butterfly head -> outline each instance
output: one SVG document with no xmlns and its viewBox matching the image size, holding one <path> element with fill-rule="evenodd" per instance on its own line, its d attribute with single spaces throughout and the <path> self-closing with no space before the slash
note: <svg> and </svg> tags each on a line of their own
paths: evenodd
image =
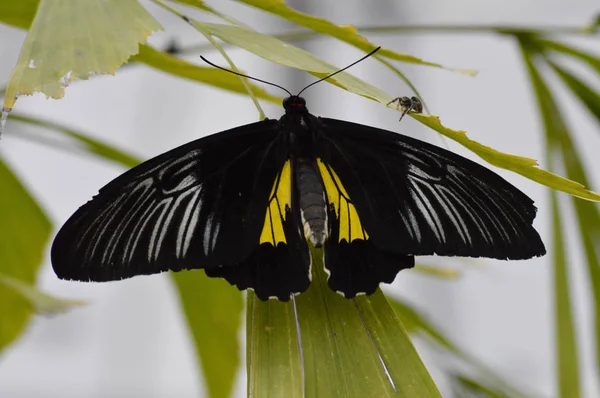
<svg viewBox="0 0 600 398">
<path fill-rule="evenodd" d="M 291 96 L 283 99 L 283 106 L 286 112 L 286 113 L 290 113 L 307 112 L 306 101 L 302 97 L 298 96 Z"/>
</svg>

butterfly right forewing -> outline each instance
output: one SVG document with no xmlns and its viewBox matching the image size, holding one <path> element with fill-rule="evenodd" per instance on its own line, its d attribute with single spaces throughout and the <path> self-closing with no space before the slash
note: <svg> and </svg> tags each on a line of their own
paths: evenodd
<svg viewBox="0 0 600 398">
<path fill-rule="evenodd" d="M 323 159 L 339 176 L 355 206 L 363 226 L 375 245 L 382 249 L 402 254 L 483 257 L 503 259 L 524 259 L 545 254 L 545 248 L 537 231 L 531 226 L 537 212 L 532 200 L 498 175 L 474 162 L 433 145 L 388 131 L 337 120 L 322 118 L 324 137 L 321 147 Z"/>
</svg>

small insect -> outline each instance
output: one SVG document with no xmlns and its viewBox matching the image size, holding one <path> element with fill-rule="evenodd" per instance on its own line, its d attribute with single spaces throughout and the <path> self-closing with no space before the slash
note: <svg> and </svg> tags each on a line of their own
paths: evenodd
<svg viewBox="0 0 600 398">
<path fill-rule="evenodd" d="M 532 200 L 498 175 L 476 163 L 441 148 L 394 132 L 345 121 L 312 116 L 300 94 L 295 95 L 290 94 L 283 102 L 285 113 L 279 120 L 267 119 L 195 140 L 138 165 L 102 187 L 97 195 L 74 213 L 59 231 L 50 250 L 53 267 L 58 278 L 86 281 L 109 281 L 172 270 L 203 269 L 209 277 L 223 278 L 241 290 L 252 289 L 260 300 L 275 298 L 284 301 L 306 290 L 311 282 L 311 247 L 322 248 L 329 287 L 347 298 L 374 293 L 381 283 L 391 283 L 400 270 L 414 267 L 415 256 L 428 255 L 525 259 L 545 254 L 545 247 L 532 224 L 537 212 Z"/>
<path fill-rule="evenodd" d="M 401 121 L 406 114 L 410 112 L 419 113 L 423 113 L 423 105 L 419 98 L 414 96 L 410 98 L 405 96 L 403 97 L 398 97 L 389 102 L 387 105 L 388 106 L 393 103 L 398 102 L 396 109 L 402 112 L 399 121 Z"/>
</svg>

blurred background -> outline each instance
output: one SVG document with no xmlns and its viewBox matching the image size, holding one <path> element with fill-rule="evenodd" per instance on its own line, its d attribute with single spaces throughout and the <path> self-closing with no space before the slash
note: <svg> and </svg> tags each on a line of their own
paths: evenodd
<svg viewBox="0 0 600 398">
<path fill-rule="evenodd" d="M 38 278 L 40 289 L 57 296 L 82 299 L 90 304 L 61 315 L 34 317 L 25 334 L 0 355 L 0 397 L 206 397 L 192 343 L 172 286 L 165 275 L 145 276 L 109 284 L 85 284 L 57 280 L 47 258 Z M 424 263 L 459 269 L 460 278 L 444 279 L 412 271 L 403 271 L 392 285 L 382 287 L 389 295 L 403 298 L 420 310 L 446 335 L 512 383 L 536 397 L 556 397 L 552 270 L 550 256 L 539 259 L 510 262 L 453 259 L 423 259 Z M 93 76 L 89 81 L 71 83 L 63 100 L 46 100 L 42 94 L 20 98 L 15 109 L 25 114 L 61 123 L 145 159 L 197 138 L 257 120 L 257 112 L 249 98 L 224 92 L 136 64 L 120 69 L 115 76 Z M 514 39 L 487 33 L 418 33 L 365 35 L 374 43 L 450 67 L 479 70 L 477 78 L 411 64 L 398 65 L 419 89 L 430 110 L 448 127 L 467 130 L 470 138 L 504 152 L 539 159 L 542 168 L 547 168 L 541 122 L 526 71 Z M 287 1 L 298 10 L 341 24 L 360 26 L 441 25 L 581 26 L 591 21 L 598 9 L 598 1 L 512 0 L 482 2 L 473 0 L 433 1 L 324 2 L 315 0 Z M 124 169 L 113 163 L 45 146 L 19 137 L 35 127 L 12 123 L 9 116 L 7 132 L 0 143 L 0 153 L 42 205 L 57 229 L 75 210 Z M 323 82 L 304 93 L 311 113 L 384 128 L 444 146 L 438 134 L 407 117 L 399 125 L 397 112 Z M 569 247 L 570 274 L 579 346 L 583 396 L 598 397 L 591 296 L 574 223 L 564 225 Z M 232 46 L 227 51 L 237 65 L 251 75 L 280 84 L 295 93 L 316 78 L 304 72 L 275 65 Z M 599 170 L 597 123 L 565 92 L 561 104 L 589 171 Z M 199 34 L 176 17 L 146 2 L 142 2 L 167 30 L 153 35 L 149 43 L 163 49 L 173 41 L 184 47 L 205 42 Z M 281 33 L 298 27 L 252 8 L 231 2 L 211 2 L 219 10 L 265 33 Z M 549 190 L 515 174 L 497 168 L 493 169 L 533 198 L 539 209 L 535 225 L 548 247 L 551 241 Z M 403 82 L 375 60 L 366 60 L 348 71 L 394 96 L 413 95 Z M 327 38 L 293 43 L 342 68 L 362 56 L 361 52 L 341 42 Z M 5 87 L 27 32 L 0 24 L 0 85 Z M 442 371 L 438 370 L 444 358 L 416 337 L 417 347 L 444 396 L 454 396 Z M 567 40 L 598 54 L 600 50 L 599 40 L 572 36 Z M 484 162 L 463 147 L 447 139 L 450 149 L 477 162 Z M 245 396 L 245 372 L 241 366 L 234 396 Z M 263 102 L 268 118 L 280 118 L 282 108 Z M 589 173 L 591 189 L 600 190 L 600 173 Z M 201 54 L 224 66 L 223 60 L 215 50 Z M 192 62 L 201 62 L 195 53 L 184 58 Z M 271 94 L 284 96 L 273 87 L 265 87 Z"/>
</svg>

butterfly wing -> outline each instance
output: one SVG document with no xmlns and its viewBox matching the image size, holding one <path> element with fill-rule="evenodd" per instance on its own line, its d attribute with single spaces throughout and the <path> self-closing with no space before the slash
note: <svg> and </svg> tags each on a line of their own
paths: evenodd
<svg viewBox="0 0 600 398">
<path fill-rule="evenodd" d="M 532 225 L 537 210 L 531 199 L 498 175 L 474 162 L 436 146 L 392 132 L 338 120 L 322 118 L 322 141 L 319 145 L 320 157 L 339 177 L 369 239 L 380 250 L 407 255 L 432 255 L 480 257 L 503 259 L 525 259 L 545 254 L 545 248 L 537 232 Z"/>
<path fill-rule="evenodd" d="M 76 211 L 60 230 L 52 245 L 51 255 L 54 271 L 60 278 L 80 280 L 103 281 L 121 279 L 137 275 L 197 268 L 213 269 L 222 268 L 243 269 L 261 264 L 260 273 L 284 262 L 290 255 L 288 246 L 277 247 L 274 234 L 273 242 L 260 238 L 265 228 L 273 230 L 273 225 L 267 223 L 265 216 L 272 199 L 272 188 L 289 155 L 277 121 L 266 120 L 203 138 L 179 147 L 139 165 L 107 184 L 93 199 Z M 256 289 L 256 278 L 235 273 L 231 275 L 220 275 L 232 283 Z M 261 297 L 268 297 L 277 281 L 276 274 L 262 287 L 257 287 Z M 262 255 L 275 250 L 279 256 Z M 279 228 L 278 235 L 287 233 Z M 308 263 L 300 265 L 308 269 Z M 283 287 L 293 290 L 294 286 Z"/>
<path fill-rule="evenodd" d="M 282 301 L 288 301 L 293 293 L 305 292 L 310 283 L 310 264 L 311 260 L 308 245 L 303 235 L 300 208 L 296 205 L 298 194 L 293 180 L 292 161 L 287 160 L 275 179 L 264 218 L 264 224 L 260 237 L 260 244 L 246 260 L 232 265 L 206 269 L 207 276 L 224 278 L 241 290 L 252 289 L 260 299 L 276 298 Z"/>
</svg>

